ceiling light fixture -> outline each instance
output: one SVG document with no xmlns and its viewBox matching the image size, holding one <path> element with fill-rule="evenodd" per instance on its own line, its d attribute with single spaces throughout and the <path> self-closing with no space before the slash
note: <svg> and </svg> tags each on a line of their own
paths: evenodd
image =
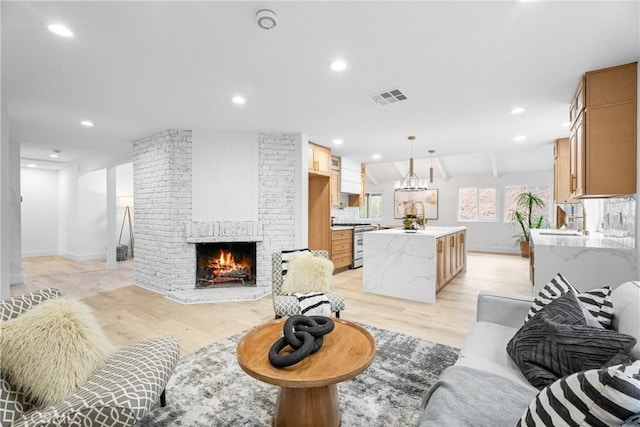
<svg viewBox="0 0 640 427">
<path fill-rule="evenodd" d="M 244 104 L 246 102 L 244 98 L 241 96 L 237 95 L 232 98 L 232 102 L 235 104 L 240 105 Z"/>
<path fill-rule="evenodd" d="M 526 140 L 526 136 L 524 135 L 519 135 L 515 137 L 514 136 L 514 141 L 518 142 Z"/>
<path fill-rule="evenodd" d="M 510 114 L 516 115 L 524 113 L 527 110 L 523 107 L 514 107 L 510 111 L 509 110 Z"/>
<path fill-rule="evenodd" d="M 560 125 L 563 127 L 568 127 L 570 126 L 570 122 L 564 122 Z"/>
<path fill-rule="evenodd" d="M 411 156 L 409 160 L 409 170 L 401 182 L 397 183 L 396 182 L 395 191 L 411 192 L 427 190 L 428 188 L 425 182 L 416 175 L 414 171 L 414 161 L 412 151 L 413 141 L 415 140 L 415 136 L 409 136 L 408 139 L 411 144 Z"/>
<path fill-rule="evenodd" d="M 346 69 L 347 68 L 347 64 L 344 61 L 340 60 L 336 60 L 332 62 L 330 66 L 333 71 L 342 71 Z"/>
<path fill-rule="evenodd" d="M 341 145 L 343 144 L 343 140 L 339 138 L 337 138 L 332 141 L 334 145 Z"/>
<path fill-rule="evenodd" d="M 377 153 L 376 153 L 372 155 L 372 157 L 374 160 L 378 160 L 382 157 L 381 154 Z"/>
<path fill-rule="evenodd" d="M 61 24 L 52 24 L 48 26 L 48 29 L 55 34 L 64 37 L 68 38 L 73 37 L 73 32 L 68 28 L 65 26 Z"/>
<path fill-rule="evenodd" d="M 60 149 L 53 149 L 53 153 L 49 154 L 49 157 L 52 158 L 58 158 L 61 151 Z"/>
<path fill-rule="evenodd" d="M 80 122 L 80 124 L 86 127 L 91 127 L 95 126 L 95 123 L 91 121 L 87 120 L 84 120 Z"/>
<path fill-rule="evenodd" d="M 26 165 L 27 167 L 31 168 L 35 168 L 36 166 L 35 164 L 31 163 L 30 163 Z"/>
<path fill-rule="evenodd" d="M 266 30 L 270 30 L 276 27 L 278 23 L 278 14 L 274 11 L 270 9 L 261 9 L 256 12 L 256 19 L 257 25 L 261 28 Z"/>
<path fill-rule="evenodd" d="M 435 152 L 435 150 L 431 149 L 427 151 L 429 152 L 431 158 L 431 162 L 429 172 L 429 182 L 432 184 L 434 181 L 434 176 L 433 159 L 433 155 Z"/>
</svg>

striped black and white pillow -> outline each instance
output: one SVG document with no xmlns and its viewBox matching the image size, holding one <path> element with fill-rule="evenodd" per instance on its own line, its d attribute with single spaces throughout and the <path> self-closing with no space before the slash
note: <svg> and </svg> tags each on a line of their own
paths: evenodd
<svg viewBox="0 0 640 427">
<path fill-rule="evenodd" d="M 598 426 L 611 426 L 632 423 L 634 419 L 640 412 L 640 360 L 631 363 L 602 369 L 579 372 L 560 379 L 543 389 L 534 399 L 516 426 L 521 427 L 558 426 L 563 425 Z"/>
<path fill-rule="evenodd" d="M 282 259 L 282 275 L 285 276 L 287 272 L 288 268 L 288 263 L 291 256 L 292 255 L 296 253 L 306 252 L 311 253 L 310 249 L 306 248 L 304 249 L 285 250 L 281 251 Z"/>
<path fill-rule="evenodd" d="M 525 323 L 528 321 L 547 305 L 554 300 L 569 292 L 574 292 L 581 303 L 593 316 L 602 326 L 608 329 L 612 329 L 613 307 L 611 297 L 611 288 L 607 286 L 585 292 L 580 292 L 559 272 L 551 281 L 547 283 L 534 300 L 525 319 Z"/>
</svg>

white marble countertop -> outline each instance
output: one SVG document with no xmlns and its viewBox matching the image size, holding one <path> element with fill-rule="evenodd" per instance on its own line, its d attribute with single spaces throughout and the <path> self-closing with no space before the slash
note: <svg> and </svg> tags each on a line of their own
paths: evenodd
<svg viewBox="0 0 640 427">
<path fill-rule="evenodd" d="M 353 228 L 354 230 L 354 226 L 331 226 L 331 231 L 352 230 Z"/>
<path fill-rule="evenodd" d="M 424 229 L 418 230 L 415 232 L 407 232 L 403 229 L 389 229 L 374 231 L 369 233 L 376 234 L 396 235 L 415 236 L 420 236 L 439 237 L 458 232 L 464 231 L 468 228 L 464 226 L 428 226 Z"/>
<path fill-rule="evenodd" d="M 535 246 L 560 246 L 582 248 L 622 249 L 632 250 L 633 249 L 614 238 L 604 238 L 602 233 L 593 233 L 586 236 L 582 235 L 560 234 L 543 234 L 551 232 L 562 232 L 562 230 L 555 230 L 535 229 L 531 231 L 531 240 Z"/>
</svg>

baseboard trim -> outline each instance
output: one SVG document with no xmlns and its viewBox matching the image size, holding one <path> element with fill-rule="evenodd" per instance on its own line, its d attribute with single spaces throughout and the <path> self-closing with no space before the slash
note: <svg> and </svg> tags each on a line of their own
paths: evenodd
<svg viewBox="0 0 640 427">
<path fill-rule="evenodd" d="M 23 283 L 24 279 L 24 278 L 23 274 L 16 274 L 10 276 L 10 285 L 18 284 Z"/>
<path fill-rule="evenodd" d="M 106 260 L 106 253 L 81 254 L 77 254 L 65 251 L 59 251 L 58 255 L 65 257 L 77 262 L 81 261 L 100 260 Z"/>
</svg>

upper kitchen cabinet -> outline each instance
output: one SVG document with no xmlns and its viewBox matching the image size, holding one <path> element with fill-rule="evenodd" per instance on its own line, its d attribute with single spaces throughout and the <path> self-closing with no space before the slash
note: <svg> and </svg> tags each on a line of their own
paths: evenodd
<svg viewBox="0 0 640 427">
<path fill-rule="evenodd" d="M 330 175 L 332 158 L 330 149 L 310 142 L 308 144 L 308 165 L 309 173 L 312 173 L 326 175 Z"/>
<path fill-rule="evenodd" d="M 330 184 L 330 204 L 333 206 L 340 206 L 340 157 L 336 156 L 332 156 L 331 159 Z"/>
<path fill-rule="evenodd" d="M 585 198 L 608 197 L 632 194 L 636 192 L 637 100 L 637 62 L 586 73 L 580 84 L 572 101 L 570 109 L 571 128 L 570 133 L 570 197 L 575 198 Z"/>
<path fill-rule="evenodd" d="M 554 202 L 559 204 L 562 203 L 573 203 L 578 201 L 571 198 L 571 182 L 570 159 L 570 138 L 562 138 L 556 140 L 554 146 Z"/>
</svg>

